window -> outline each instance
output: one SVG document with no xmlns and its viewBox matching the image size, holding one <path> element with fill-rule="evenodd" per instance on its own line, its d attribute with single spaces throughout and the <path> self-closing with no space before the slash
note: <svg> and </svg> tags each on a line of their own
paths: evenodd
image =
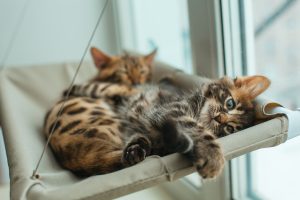
<svg viewBox="0 0 300 200">
<path fill-rule="evenodd" d="M 119 2 L 119 7 L 122 18 L 121 20 L 122 26 L 128 26 L 121 29 L 121 40 L 123 41 L 122 48 L 136 51 L 146 53 L 158 47 L 158 59 L 181 69 L 188 73 L 192 73 L 192 68 L 191 53 L 189 31 L 187 9 L 187 1 L 183 0 L 166 0 L 162 1 L 158 0 L 147 0 L 143 1 L 135 0 L 130 1 Z M 127 9 L 123 9 L 126 5 Z"/>
<path fill-rule="evenodd" d="M 239 1 L 237 10 L 231 7 L 230 13 L 239 12 L 241 23 L 241 45 L 242 53 L 235 52 L 235 56 L 241 58 L 242 62 L 243 72 L 250 74 L 262 74 L 270 78 L 272 82 L 270 89 L 265 93 L 265 97 L 275 100 L 292 109 L 296 109 L 300 104 L 300 97 L 297 93 L 297 88 L 300 83 L 299 75 L 300 71 L 300 42 L 299 38 L 300 30 L 299 14 L 300 2 L 291 0 L 252 0 L 250 1 Z M 300 194 L 297 185 L 297 181 L 300 177 L 299 169 L 300 163 L 298 156 L 300 152 L 300 139 L 295 139 L 275 148 L 259 150 L 248 155 L 234 160 L 232 163 L 233 185 L 233 193 L 236 199 L 248 198 L 255 199 L 270 199 L 274 200 L 289 199 L 298 199 Z"/>
<path fill-rule="evenodd" d="M 264 74 L 272 80 L 271 88 L 267 91 L 266 95 L 280 102 L 285 106 L 294 109 L 300 106 L 300 96 L 297 92 L 300 85 L 300 59 L 299 55 L 300 51 L 300 26 L 299 17 L 300 1 L 282 0 L 273 1 L 267 0 L 253 0 L 253 22 L 255 43 L 255 72 L 258 74 Z M 299 173 L 300 161 L 298 158 L 300 153 L 300 140 L 297 138 L 273 149 L 266 149 L 255 152 L 250 155 L 249 163 L 249 177 L 251 177 L 251 190 L 254 196 L 263 199 L 281 200 L 282 199 L 297 199 L 300 195 L 297 182 L 300 178 L 300 171 Z"/>
<path fill-rule="evenodd" d="M 300 76 L 300 59 L 299 55 L 300 49 L 300 40 L 299 36 L 300 32 L 299 12 L 300 8 L 300 2 L 288 0 L 279 0 L 275 1 L 265 0 L 253 0 L 253 24 L 255 32 L 255 51 L 256 65 L 255 69 L 256 73 L 263 74 L 269 77 L 272 81 L 271 87 L 268 91 L 267 95 L 276 100 L 293 109 L 294 109 L 300 106 L 300 96 L 295 93 L 300 85 L 299 74 Z M 265 13 L 267 5 L 269 11 Z"/>
</svg>

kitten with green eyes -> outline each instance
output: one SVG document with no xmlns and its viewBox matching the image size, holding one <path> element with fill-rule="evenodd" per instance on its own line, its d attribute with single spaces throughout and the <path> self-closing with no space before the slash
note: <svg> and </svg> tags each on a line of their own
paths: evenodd
<svg viewBox="0 0 300 200">
<path fill-rule="evenodd" d="M 227 77 L 204 84 L 190 94 L 181 96 L 167 93 L 157 87 L 152 87 L 137 95 L 130 99 L 127 106 L 122 113 L 127 113 L 123 116 L 127 119 L 124 124 L 124 134 L 126 138 L 130 138 L 124 148 L 122 162 L 131 165 L 141 161 L 147 156 L 152 154 L 163 155 L 176 152 L 186 154 L 193 163 L 200 175 L 204 178 L 215 178 L 221 171 L 224 164 L 224 157 L 216 138 L 225 136 L 246 128 L 253 125 L 255 115 L 253 101 L 256 97 L 268 88 L 270 82 L 266 77 L 260 76 L 252 76 L 248 77 L 241 77 L 233 80 Z"/>
</svg>

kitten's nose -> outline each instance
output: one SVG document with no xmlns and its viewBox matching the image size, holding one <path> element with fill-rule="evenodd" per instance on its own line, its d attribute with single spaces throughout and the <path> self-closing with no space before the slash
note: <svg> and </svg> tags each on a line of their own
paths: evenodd
<svg viewBox="0 0 300 200">
<path fill-rule="evenodd" d="M 219 123 L 225 123 L 227 121 L 228 117 L 224 114 L 219 114 L 218 116 L 214 117 L 214 120 L 218 122 Z"/>
</svg>

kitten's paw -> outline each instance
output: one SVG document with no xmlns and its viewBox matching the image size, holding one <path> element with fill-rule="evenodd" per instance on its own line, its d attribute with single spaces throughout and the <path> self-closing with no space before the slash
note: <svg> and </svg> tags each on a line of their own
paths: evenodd
<svg viewBox="0 0 300 200">
<path fill-rule="evenodd" d="M 223 154 L 220 149 L 216 147 L 218 149 L 208 151 L 206 155 L 203 155 L 203 157 L 197 159 L 194 163 L 198 172 L 204 179 L 209 178 L 215 178 L 221 173 L 224 166 L 225 160 Z"/>
<path fill-rule="evenodd" d="M 127 147 L 123 154 L 123 162 L 130 166 L 140 162 L 144 160 L 145 159 L 147 154 L 146 155 L 146 150 L 142 148 L 139 144 L 134 144 L 128 147 Z"/>
<path fill-rule="evenodd" d="M 140 138 L 135 139 L 131 142 L 130 142 L 124 150 L 122 160 L 122 162 L 126 165 L 130 166 L 140 162 L 144 160 L 150 153 L 151 148 L 150 145 L 150 141 L 147 139 L 142 137 Z"/>
</svg>

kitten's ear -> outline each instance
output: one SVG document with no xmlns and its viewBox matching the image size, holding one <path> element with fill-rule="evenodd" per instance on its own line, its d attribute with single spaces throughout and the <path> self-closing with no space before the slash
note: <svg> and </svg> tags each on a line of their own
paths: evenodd
<svg viewBox="0 0 300 200">
<path fill-rule="evenodd" d="M 252 99 L 256 98 L 256 97 L 267 89 L 271 83 L 269 79 L 264 76 L 254 75 L 256 76 L 250 76 L 238 77 L 235 79 L 234 80 L 234 85 L 238 88 L 244 92 L 248 95 L 249 95 L 249 98 Z"/>
<path fill-rule="evenodd" d="M 111 61 L 111 57 L 107 55 L 100 50 L 94 47 L 91 47 L 90 51 L 95 65 L 98 69 L 100 69 L 104 66 Z"/>
<path fill-rule="evenodd" d="M 154 50 L 149 54 L 145 56 L 144 55 L 144 60 L 147 65 L 150 66 L 151 66 L 152 63 L 154 59 L 157 52 L 157 48 Z"/>
</svg>

